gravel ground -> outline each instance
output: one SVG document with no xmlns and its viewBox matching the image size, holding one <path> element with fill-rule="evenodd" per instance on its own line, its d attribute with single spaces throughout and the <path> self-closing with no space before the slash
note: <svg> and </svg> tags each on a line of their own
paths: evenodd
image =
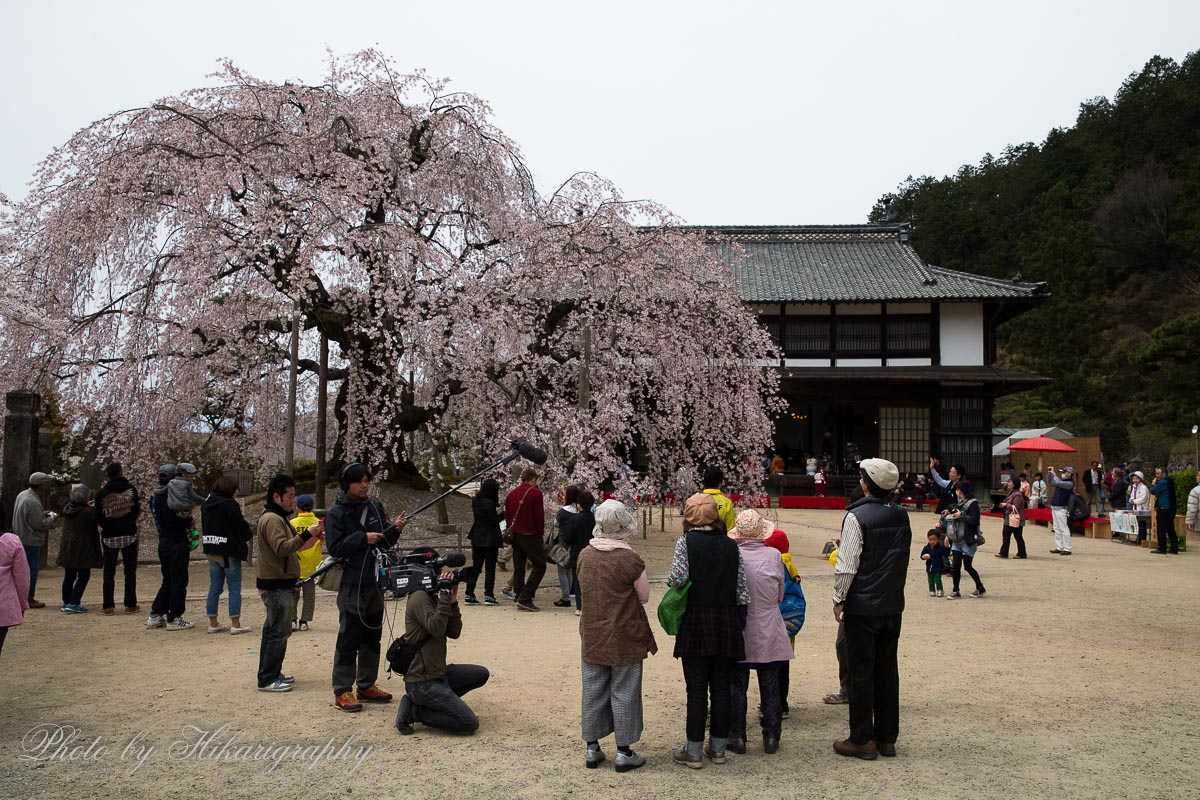
<svg viewBox="0 0 1200 800">
<path fill-rule="evenodd" d="M 1197 797 L 1200 769 L 1195 758 L 1200 707 L 1190 690 L 1200 649 L 1197 554 L 1163 558 L 1124 544 L 1077 539 L 1071 559 L 1050 555 L 1051 537 L 1045 528 L 1029 527 L 1030 559 L 1023 561 L 993 559 L 1000 538 L 998 520 L 984 521 L 989 540 L 978 561 L 989 594 L 982 600 L 929 599 L 918 554 L 930 514 L 914 518 L 914 545 L 901 654 L 902 707 L 899 758 L 865 762 L 836 757 L 829 742 L 846 734 L 846 707 L 822 705 L 821 695 L 836 688 L 835 627 L 829 608 L 832 572 L 818 553 L 840 524 L 839 512 L 775 512 L 791 539 L 811 607 L 792 667 L 791 718 L 785 721 L 780 753 L 767 757 L 753 732 L 748 754 L 696 772 L 670 763 L 670 750 L 682 741 L 684 697 L 681 669 L 670 655 L 671 639 L 659 631 L 660 653 L 647 661 L 644 683 L 646 730 L 637 749 L 649 759 L 644 769 L 618 776 L 610 766 L 584 770 L 579 727 L 578 624 L 570 610 L 553 608 L 548 575 L 540 614 L 518 614 L 513 606 L 464 608 L 465 635 L 451 646 L 451 660 L 486 664 L 494 674 L 488 685 L 467 698 L 483 722 L 477 736 L 463 739 L 420 728 L 412 737 L 399 737 L 392 726 L 395 704 L 348 716 L 333 709 L 329 678 L 337 618 L 333 595 L 319 594 L 313 630 L 292 636 L 285 668 L 296 675 L 296 691 L 273 696 L 254 691 L 262 604 L 247 590 L 244 617 L 256 632 L 237 637 L 144 629 L 144 616 L 63 615 L 53 608 L 31 612 L 6 642 L 0 698 L 0 796 L 7 797 L 485 797 L 836 797 Z M 658 518 L 647 539 L 634 541 L 652 573 L 652 608 L 660 598 L 678 521 L 668 516 L 666 532 L 658 532 Z M 188 617 L 200 623 L 207 574 L 194 564 Z M 157 587 L 157 569 L 138 574 L 144 608 Z M 41 597 L 54 599 L 62 570 L 43 572 Z M 95 572 L 84 603 L 99 610 L 100 575 Z M 61 725 L 78 731 L 69 744 L 51 744 Z M 255 748 L 280 761 L 252 760 Z M 402 685 L 393 678 L 381 683 L 395 693 Z"/>
</svg>

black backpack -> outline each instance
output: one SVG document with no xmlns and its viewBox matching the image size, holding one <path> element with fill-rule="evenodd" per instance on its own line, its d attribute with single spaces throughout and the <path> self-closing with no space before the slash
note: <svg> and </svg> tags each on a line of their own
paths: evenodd
<svg viewBox="0 0 1200 800">
<path fill-rule="evenodd" d="M 1077 494 L 1073 494 L 1070 499 L 1068 505 L 1068 515 L 1070 521 L 1078 523 L 1087 520 L 1090 516 L 1090 511 L 1087 504 L 1081 496 Z"/>
</svg>

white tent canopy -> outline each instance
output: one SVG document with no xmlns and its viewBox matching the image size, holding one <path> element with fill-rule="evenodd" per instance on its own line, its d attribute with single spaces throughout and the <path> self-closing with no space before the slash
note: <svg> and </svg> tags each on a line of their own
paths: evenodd
<svg viewBox="0 0 1200 800">
<path fill-rule="evenodd" d="M 992 457 L 1002 457 L 1010 455 L 1009 445 L 1014 442 L 1042 436 L 1060 441 L 1067 441 L 1074 438 L 1074 434 L 1057 427 L 1022 430 L 1010 433 L 1006 432 L 998 442 L 993 445 Z"/>
</svg>

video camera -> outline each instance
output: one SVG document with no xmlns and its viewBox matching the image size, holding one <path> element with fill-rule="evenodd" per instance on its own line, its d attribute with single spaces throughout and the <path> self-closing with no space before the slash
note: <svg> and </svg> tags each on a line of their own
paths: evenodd
<svg viewBox="0 0 1200 800">
<path fill-rule="evenodd" d="M 421 591 L 450 591 L 457 583 L 469 580 L 477 573 L 474 567 L 465 568 L 466 558 L 461 554 L 450 554 L 442 557 L 434 550 L 429 549 L 405 554 L 382 553 L 378 556 L 377 579 L 380 590 L 390 594 L 394 600 Z M 445 568 L 453 568 L 452 578 L 442 578 L 441 574 Z"/>
</svg>

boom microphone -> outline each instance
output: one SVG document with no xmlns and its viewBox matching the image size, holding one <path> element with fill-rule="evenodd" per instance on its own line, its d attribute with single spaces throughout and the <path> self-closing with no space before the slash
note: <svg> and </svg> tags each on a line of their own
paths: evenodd
<svg viewBox="0 0 1200 800">
<path fill-rule="evenodd" d="M 511 441 L 512 447 L 525 459 L 535 464 L 540 466 L 545 464 L 548 458 L 547 452 L 527 442 L 521 441 Z"/>
</svg>

